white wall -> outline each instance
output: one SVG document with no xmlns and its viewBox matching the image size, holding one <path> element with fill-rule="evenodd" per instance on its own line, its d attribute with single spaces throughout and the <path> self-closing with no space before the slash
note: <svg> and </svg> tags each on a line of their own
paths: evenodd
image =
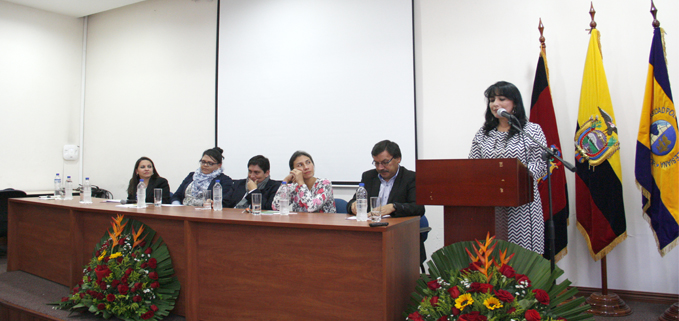
<svg viewBox="0 0 679 321">
<path fill-rule="evenodd" d="M 539 53 L 539 17 L 544 23 L 552 94 L 565 158 L 572 162 L 574 158 L 572 144 L 577 118 L 580 90 L 588 41 L 590 1 L 470 1 L 416 0 L 416 43 L 418 142 L 420 159 L 467 158 L 473 135 L 482 126 L 485 107 L 483 90 L 500 79 L 512 82 L 521 90 L 525 106 L 530 104 L 532 86 Z M 664 258 L 660 257 L 649 225 L 642 219 L 641 196 L 634 179 L 634 156 L 652 36 L 650 1 L 595 1 L 595 20 L 601 33 L 603 57 L 620 137 L 624 195 L 628 238 L 608 255 L 608 288 L 665 293 L 679 293 L 679 250 L 675 249 Z M 573 174 L 567 174 L 571 212 L 568 253 L 558 264 L 576 286 L 601 287 L 600 262 L 592 262 L 582 235 L 576 229 Z M 668 33 L 666 37 L 670 80 L 675 82 L 675 98 L 677 92 L 676 83 L 679 79 L 679 25 L 676 14 L 679 10 L 679 2 L 670 0 L 655 0 L 659 20 Z M 426 245 L 429 251 L 443 245 L 442 207 L 427 207 L 427 216 L 434 229 Z"/>
<path fill-rule="evenodd" d="M 70 175 L 77 181 L 79 161 L 63 161 L 62 152 L 64 144 L 79 144 L 80 99 L 82 34 L 82 20 L 0 1 L 0 136 L 2 140 L 0 156 L 0 163 L 3 169 L 0 173 L 0 189 L 11 187 L 23 190 L 50 190 L 56 172 Z"/>
<path fill-rule="evenodd" d="M 115 198 L 126 198 L 126 190 L 136 160 L 142 156 L 151 157 L 160 175 L 168 179 L 173 192 L 189 172 L 196 169 L 203 151 L 214 146 L 215 136 L 215 103 L 216 33 L 217 1 L 150 0 L 89 17 L 86 94 L 84 173 L 93 183 L 111 191 Z"/>
</svg>

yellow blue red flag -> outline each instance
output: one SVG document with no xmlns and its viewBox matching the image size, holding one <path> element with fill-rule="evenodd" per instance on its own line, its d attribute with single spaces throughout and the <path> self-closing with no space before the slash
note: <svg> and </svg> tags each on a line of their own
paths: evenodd
<svg viewBox="0 0 679 321">
<path fill-rule="evenodd" d="M 574 139 L 576 164 L 576 205 L 577 227 L 587 241 L 591 257 L 596 261 L 606 256 L 613 248 L 627 238 L 622 188 L 622 178 L 617 127 L 604 69 L 599 39 L 600 35 L 598 29 L 592 29 L 585 63 L 576 131 Z"/>
<path fill-rule="evenodd" d="M 661 256 L 666 254 L 677 245 L 679 237 L 679 144 L 677 144 L 677 117 L 670 87 L 664 48 L 663 30 L 656 26 L 654 33 L 651 49 L 645 94 L 639 128 L 636 153 L 635 174 L 637 184 L 642 192 L 642 198 L 644 217 L 650 224 L 655 236 Z"/>
</svg>

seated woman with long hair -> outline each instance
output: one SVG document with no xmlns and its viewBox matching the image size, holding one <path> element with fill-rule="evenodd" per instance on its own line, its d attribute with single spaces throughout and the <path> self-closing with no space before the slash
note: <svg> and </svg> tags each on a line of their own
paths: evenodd
<svg viewBox="0 0 679 321">
<path fill-rule="evenodd" d="M 335 203 L 333 193 L 332 185 L 329 180 L 315 177 L 315 166 L 311 155 L 303 151 L 296 151 L 290 159 L 289 164 L 291 171 L 283 180 L 288 183 L 288 195 L 291 212 L 309 212 L 336 213 Z M 281 190 L 280 187 L 274 198 L 272 207 L 275 211 L 280 209 Z"/>
<path fill-rule="evenodd" d="M 154 189 L 158 188 L 162 189 L 162 204 L 170 204 L 170 188 L 167 180 L 159 175 L 152 160 L 147 157 L 141 157 L 136 161 L 132 177 L 129 182 L 127 193 L 128 191 L 127 201 L 136 201 L 136 195 L 137 187 L 141 179 L 143 179 L 146 186 L 146 198 L 144 201 L 147 203 L 154 203 Z"/>
</svg>

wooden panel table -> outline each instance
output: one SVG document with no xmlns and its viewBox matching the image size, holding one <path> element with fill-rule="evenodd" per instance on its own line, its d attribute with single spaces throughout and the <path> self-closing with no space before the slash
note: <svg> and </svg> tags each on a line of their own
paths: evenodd
<svg viewBox="0 0 679 321">
<path fill-rule="evenodd" d="M 226 209 L 222 211 L 198 210 L 192 207 L 149 207 L 145 209 L 122 208 L 95 198 L 94 204 L 82 205 L 77 200 L 65 201 L 30 199 L 11 199 L 9 205 L 8 271 L 21 270 L 67 286 L 74 286 L 82 277 L 82 269 L 92 256 L 94 247 L 111 225 L 111 218 L 119 213 L 142 222 L 157 232 L 168 246 L 176 273 L 182 287 L 174 312 L 191 320 L 401 320 L 418 277 L 419 247 L 419 217 L 393 218 L 383 220 L 390 223 L 388 227 L 370 228 L 367 223 L 347 219 L 345 214 L 300 213 L 287 216 L 275 215 L 254 216 L 235 209 Z"/>
</svg>

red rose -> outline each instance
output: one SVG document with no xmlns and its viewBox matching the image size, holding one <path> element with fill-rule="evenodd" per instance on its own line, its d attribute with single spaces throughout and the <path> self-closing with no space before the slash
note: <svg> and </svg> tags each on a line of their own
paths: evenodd
<svg viewBox="0 0 679 321">
<path fill-rule="evenodd" d="M 134 288 L 136 288 L 138 290 L 142 288 L 142 284 L 141 282 L 137 282 L 134 284 Z"/>
<path fill-rule="evenodd" d="M 146 242 L 147 241 L 143 241 L 138 245 L 143 248 L 145 246 Z"/>
<path fill-rule="evenodd" d="M 150 308 L 152 311 L 156 312 L 160 309 L 155 305 L 151 305 Z"/>
<path fill-rule="evenodd" d="M 109 269 L 107 265 L 98 265 L 95 269 L 95 273 L 97 276 L 97 280 L 100 281 L 104 278 L 109 276 L 111 274 L 111 270 Z"/>
<path fill-rule="evenodd" d="M 136 258 L 136 253 L 132 253 L 129 255 L 133 258 Z"/>
<path fill-rule="evenodd" d="M 514 300 L 514 296 L 509 292 L 501 289 L 502 290 L 494 291 L 495 295 L 500 301 L 507 302 L 511 302 Z"/>
<path fill-rule="evenodd" d="M 533 309 L 531 309 L 526 311 L 525 315 L 524 315 L 527 321 L 540 321 L 541 319 L 539 312 Z"/>
<path fill-rule="evenodd" d="M 538 301 L 539 302 L 544 305 L 548 305 L 550 303 L 550 299 L 548 293 L 545 291 L 541 289 L 535 289 L 532 291 L 535 295 L 535 297 Z"/>
<path fill-rule="evenodd" d="M 122 238 L 118 240 L 118 244 L 119 246 L 123 246 L 125 243 L 125 239 Z"/>
<path fill-rule="evenodd" d="M 451 310 L 451 313 L 455 316 L 459 315 L 461 312 L 462 311 L 458 309 L 453 306 Z"/>
<path fill-rule="evenodd" d="M 448 291 L 451 297 L 454 299 L 458 298 L 461 293 L 457 286 L 456 286 L 449 288 Z"/>
<path fill-rule="evenodd" d="M 493 287 L 491 284 L 475 282 L 473 282 L 470 286 L 469 292 L 476 292 L 485 293 L 489 293 L 490 291 Z"/>
<path fill-rule="evenodd" d="M 128 268 L 125 272 L 124 274 L 128 276 L 133 272 L 133 269 L 132 268 Z"/>
<path fill-rule="evenodd" d="M 527 287 L 529 287 L 531 286 L 531 282 L 529 278 L 525 275 L 521 274 L 516 274 L 515 277 L 517 281 L 517 282 L 522 283 L 520 282 L 526 281 L 527 283 Z"/>
<path fill-rule="evenodd" d="M 139 266 L 143 269 L 145 269 L 148 265 L 148 263 L 146 262 L 144 262 Z"/>
<path fill-rule="evenodd" d="M 115 300 L 115 295 L 113 294 L 109 294 L 106 296 L 106 300 L 110 302 L 116 301 Z"/>
<path fill-rule="evenodd" d="M 85 297 L 85 293 L 79 293 L 79 295 L 81 299 Z"/>
<path fill-rule="evenodd" d="M 443 316 L 436 321 L 448 321 L 448 320 L 447 316 Z"/>
<path fill-rule="evenodd" d="M 157 266 L 157 260 L 155 258 L 151 258 L 148 262 L 147 266 L 152 269 L 155 269 Z"/>
<path fill-rule="evenodd" d="M 424 319 L 417 311 L 415 312 L 414 312 L 409 315 L 408 316 L 409 319 L 413 321 L 424 321 Z"/>
<path fill-rule="evenodd" d="M 133 297 L 133 301 L 138 303 L 139 302 L 143 301 L 142 300 L 141 296 L 137 295 Z"/>
<path fill-rule="evenodd" d="M 558 321 L 563 321 L 561 320 L 566 321 L 568 320 L 562 317 L 558 317 L 557 320 Z"/>
<path fill-rule="evenodd" d="M 143 252 L 148 255 L 149 255 L 151 254 L 153 250 L 152 251 L 151 247 L 148 248 Z"/>
<path fill-rule="evenodd" d="M 61 302 L 64 302 L 68 301 L 69 298 L 67 297 L 62 297 Z"/>
<path fill-rule="evenodd" d="M 435 296 L 430 299 L 430 302 L 432 306 L 436 306 L 438 302 L 439 298 L 438 296 Z"/>
<path fill-rule="evenodd" d="M 104 300 L 105 298 L 105 296 L 103 292 L 99 292 L 97 295 L 97 299 L 100 300 Z"/>
<path fill-rule="evenodd" d="M 434 290 L 436 290 L 441 287 L 440 286 L 436 279 L 431 281 L 427 282 L 427 285 L 429 289 Z"/>
<path fill-rule="evenodd" d="M 147 311 L 146 313 L 142 314 L 141 318 L 145 320 L 148 319 L 152 318 L 154 316 L 154 312 L 152 311 Z"/>
<path fill-rule="evenodd" d="M 122 263 L 123 259 L 123 257 L 117 257 L 116 259 L 117 263 L 120 263 L 118 264 Z"/>
<path fill-rule="evenodd" d="M 151 288 L 155 288 L 154 289 L 159 287 L 160 286 L 159 282 L 156 281 L 156 282 L 151 283 L 150 286 Z"/>
<path fill-rule="evenodd" d="M 511 278 L 515 276 L 515 270 L 510 266 L 506 264 L 500 268 L 499 272 L 503 275 L 508 278 Z"/>
<path fill-rule="evenodd" d="M 148 275 L 150 279 L 157 280 L 158 278 L 158 273 L 154 271 L 152 273 L 151 271 Z"/>
<path fill-rule="evenodd" d="M 487 317 L 483 315 L 480 315 L 480 312 L 476 311 L 469 312 L 471 313 L 461 315 L 459 319 L 457 320 L 462 321 L 487 321 Z"/>
<path fill-rule="evenodd" d="M 110 258 L 110 256 L 106 256 L 103 258 L 103 262 L 108 262 Z"/>
<path fill-rule="evenodd" d="M 127 284 L 128 282 L 128 276 L 124 276 L 121 278 L 121 282 Z"/>
<path fill-rule="evenodd" d="M 103 281 L 102 281 L 98 283 L 99 287 L 103 290 L 107 289 L 107 284 Z"/>
<path fill-rule="evenodd" d="M 128 285 L 123 283 L 123 284 L 118 285 L 117 289 L 120 294 L 125 295 L 128 293 L 129 289 Z"/>
<path fill-rule="evenodd" d="M 516 310 L 517 309 L 513 307 L 511 308 L 507 311 L 507 314 L 511 314 L 515 312 Z"/>
<path fill-rule="evenodd" d="M 99 310 L 103 310 L 105 309 L 105 305 L 104 303 L 100 303 L 97 305 L 97 309 Z"/>
<path fill-rule="evenodd" d="M 118 280 L 114 280 L 111 282 L 111 286 L 114 288 L 116 288 L 120 283 L 120 281 Z"/>
</svg>

